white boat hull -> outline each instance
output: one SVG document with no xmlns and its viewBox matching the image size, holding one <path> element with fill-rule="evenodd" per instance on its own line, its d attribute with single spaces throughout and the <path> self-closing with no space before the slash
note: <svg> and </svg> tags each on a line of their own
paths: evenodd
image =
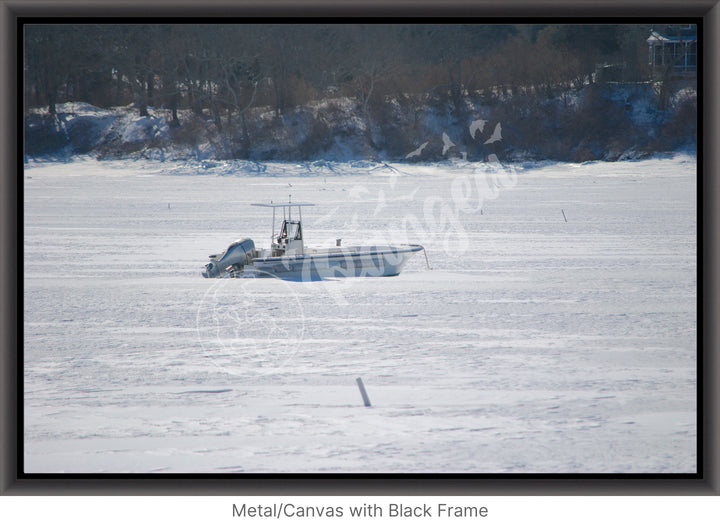
<svg viewBox="0 0 720 532">
<path fill-rule="evenodd" d="M 309 250 L 304 255 L 256 258 L 252 260 L 252 264 L 245 267 L 239 276 L 255 277 L 269 276 L 299 280 L 314 280 L 329 277 L 369 277 L 394 276 L 399 274 L 412 254 L 422 250 L 423 246 L 415 245 L 403 246 L 365 246 L 320 250 Z"/>
</svg>

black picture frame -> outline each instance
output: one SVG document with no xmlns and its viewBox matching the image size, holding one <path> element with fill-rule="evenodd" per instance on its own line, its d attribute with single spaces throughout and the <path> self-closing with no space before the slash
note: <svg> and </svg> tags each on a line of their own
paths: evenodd
<svg viewBox="0 0 720 532">
<path fill-rule="evenodd" d="M 440 2 L 436 0 L 374 0 L 338 2 L 332 0 L 244 2 L 228 0 L 208 0 L 200 4 L 190 1 L 130 0 L 90 4 L 76 0 L 23 3 L 0 0 L 1 101 L 0 147 L 2 214 L 2 308 L 0 315 L 2 346 L 0 365 L 0 493 L 11 495 L 233 495 L 359 495 L 363 494 L 464 495 L 701 495 L 720 494 L 720 445 L 718 415 L 718 347 L 716 327 L 718 316 L 717 277 L 718 263 L 718 155 L 717 151 L 720 116 L 717 99 L 720 65 L 720 0 L 652 1 L 507 0 L 503 3 L 487 0 Z M 137 18 L 198 17 L 272 17 L 394 18 L 411 24 L 413 19 L 475 17 L 512 20 L 518 22 L 547 18 L 570 22 L 586 20 L 613 22 L 678 17 L 696 17 L 702 24 L 702 75 L 698 83 L 701 106 L 698 163 L 702 187 L 698 187 L 699 201 L 698 318 L 698 354 L 701 360 L 698 407 L 700 450 L 698 475 L 534 475 L 464 475 L 252 474 L 227 476 L 199 474 L 177 475 L 87 475 L 79 474 L 27 475 L 17 469 L 22 435 L 22 327 L 20 275 L 22 205 L 18 202 L 23 163 L 20 151 L 22 129 L 20 80 L 21 55 L 17 48 L 19 29 L 23 21 L 89 17 L 127 22 Z"/>
</svg>

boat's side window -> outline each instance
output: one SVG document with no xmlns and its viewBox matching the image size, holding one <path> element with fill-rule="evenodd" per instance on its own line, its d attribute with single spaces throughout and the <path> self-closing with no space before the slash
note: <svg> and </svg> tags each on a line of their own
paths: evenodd
<svg viewBox="0 0 720 532">
<path fill-rule="evenodd" d="M 287 240 L 287 221 L 284 221 L 279 236 L 278 234 L 277 240 L 278 244 L 281 244 L 286 238 Z"/>
</svg>

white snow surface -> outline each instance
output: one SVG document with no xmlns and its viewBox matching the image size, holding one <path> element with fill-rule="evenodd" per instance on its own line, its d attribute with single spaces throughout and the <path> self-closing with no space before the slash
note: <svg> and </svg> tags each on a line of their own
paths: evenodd
<svg viewBox="0 0 720 532">
<path fill-rule="evenodd" d="M 89 159 L 26 164 L 24 180 L 24 471 L 30 473 L 695 473 L 697 465 L 697 264 L 696 161 L 693 155 L 680 155 L 633 162 L 509 166 L 454 162 L 429 165 L 325 162 L 303 163 L 104 161 Z M 430 270 L 422 253 L 416 254 L 399 277 L 290 282 L 273 279 L 206 279 L 199 275 L 208 256 L 240 237 L 252 237 L 258 247 L 269 245 L 271 212 L 249 203 L 288 200 L 317 203 L 303 210 L 306 244 L 418 243 L 426 247 Z M 363 379 L 373 406 L 364 408 L 355 380 Z"/>
</svg>

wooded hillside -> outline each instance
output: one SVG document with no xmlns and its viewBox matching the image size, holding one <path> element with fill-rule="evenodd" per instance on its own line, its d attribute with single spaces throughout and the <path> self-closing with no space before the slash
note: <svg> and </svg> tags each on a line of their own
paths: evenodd
<svg viewBox="0 0 720 532">
<path fill-rule="evenodd" d="M 521 25 L 343 24 L 139 25 L 25 25 L 25 102 L 28 107 L 46 106 L 51 114 L 57 101 L 84 101 L 103 108 L 135 103 L 141 116 L 147 113 L 147 105 L 172 109 L 212 109 L 219 124 L 250 107 L 272 105 L 277 113 L 328 95 L 354 96 L 366 111 L 371 103 L 402 94 L 435 92 L 447 94 L 459 108 L 463 92 L 542 91 L 546 94 L 586 83 L 600 62 L 624 63 L 627 78 L 634 81 L 647 78 L 647 25 Z"/>
<path fill-rule="evenodd" d="M 26 151 L 43 150 L 41 135 L 65 134 L 52 124 L 62 102 L 85 102 L 102 109 L 132 108 L 138 117 L 159 116 L 174 130 L 166 142 L 219 144 L 215 157 L 316 157 L 331 135 L 361 135 L 356 144 L 372 154 L 400 158 L 426 140 L 433 127 L 455 129 L 457 135 L 482 113 L 485 119 L 505 123 L 515 153 L 528 152 L 540 158 L 595 158 L 613 142 L 618 153 L 640 144 L 643 149 L 664 149 L 694 139 L 696 102 L 685 97 L 672 108 L 672 91 L 649 82 L 647 39 L 650 25 L 540 25 L 408 24 L 289 24 L 29 25 L 24 28 L 24 100 L 26 120 Z M 636 92 L 655 92 L 655 109 L 662 114 L 651 126 L 663 129 L 660 144 L 654 131 L 648 139 L 633 142 L 632 135 L 646 136 L 645 125 L 628 118 L 628 105 L 602 88 L 594 88 L 599 65 L 618 65 L 616 81 L 640 83 Z M 295 126 L 302 121 L 304 146 L 265 148 L 262 142 L 283 139 L 279 132 L 269 133 L 266 128 L 286 128 L 291 117 Z M 470 148 L 470 156 L 481 157 L 485 150 Z M 314 119 L 299 119 L 304 108 Z M 432 159 L 440 149 L 425 152 Z M 327 114 L 318 120 L 317 108 Z"/>
</svg>

